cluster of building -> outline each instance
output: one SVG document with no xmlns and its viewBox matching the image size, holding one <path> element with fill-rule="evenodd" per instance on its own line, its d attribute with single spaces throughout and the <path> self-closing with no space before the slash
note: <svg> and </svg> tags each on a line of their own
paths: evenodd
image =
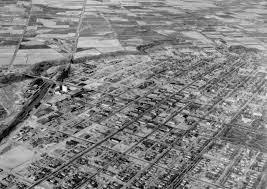
<svg viewBox="0 0 267 189">
<path fill-rule="evenodd" d="M 146 55 L 131 56 L 132 60 L 128 56 L 124 61 L 123 56 L 104 58 L 79 64 L 74 64 L 71 68 L 71 74 L 67 81 L 51 88 L 39 106 L 11 137 L 10 142 L 17 145 L 11 147 L 11 151 L 18 146 L 26 149 L 28 154 L 22 162 L 11 170 L 22 179 L 27 181 L 32 188 L 51 188 L 64 189 L 81 188 L 85 189 L 98 188 L 117 189 L 125 187 L 130 189 L 145 188 L 240 188 L 244 187 L 253 188 L 263 183 L 265 170 L 267 161 L 265 144 L 250 146 L 239 137 L 235 137 L 232 129 L 244 128 L 248 130 L 252 122 L 256 120 L 263 125 L 263 105 L 266 94 L 266 73 L 260 71 L 255 65 L 254 53 L 244 53 L 240 55 L 228 52 L 224 54 L 216 53 L 207 53 L 196 48 L 186 49 L 188 56 L 178 56 L 174 53 L 162 56 L 167 47 L 152 47 L 148 52 L 152 54 L 150 58 Z M 178 51 L 176 46 L 169 45 L 168 49 L 173 52 Z M 114 79 L 121 73 L 120 79 Z M 158 56 L 155 52 L 163 52 Z M 136 66 L 136 71 L 130 72 Z M 133 64 L 136 57 L 137 64 Z"/>
<path fill-rule="evenodd" d="M 0 188 L 8 188 L 23 189 L 29 187 L 29 183 L 25 182 L 22 182 L 20 178 L 13 174 L 9 174 L 8 171 L 4 171 L 3 169 L 0 169 L 0 180 L 1 178 Z"/>
</svg>

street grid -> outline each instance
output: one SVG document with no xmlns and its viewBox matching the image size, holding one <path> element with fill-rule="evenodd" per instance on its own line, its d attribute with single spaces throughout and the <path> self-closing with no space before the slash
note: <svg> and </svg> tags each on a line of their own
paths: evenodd
<svg viewBox="0 0 267 189">
<path fill-rule="evenodd" d="M 34 0 L 19 0 L 10 3 L 16 5 L 20 3 L 26 5 L 17 7 L 25 11 L 21 34 L 17 36 L 13 54 L 7 65 L 7 73 L 17 72 L 17 65 L 24 65 L 17 60 L 30 40 L 29 49 L 33 48 L 37 40 L 57 52 L 58 59 L 64 58 L 63 73 L 68 72 L 68 77 L 56 79 L 45 75 L 35 75 L 30 72 L 22 73 L 33 80 L 41 80 L 42 84 L 31 96 L 9 127 L 15 130 L 10 134 L 5 132 L 1 139 L 12 149 L 18 146 L 34 153 L 32 157 L 10 169 L 0 157 L 0 188 L 33 189 L 89 189 L 94 188 L 121 189 L 149 189 L 216 188 L 220 189 L 233 188 L 260 189 L 266 187 L 267 179 L 266 171 L 267 163 L 266 120 L 266 105 L 267 83 L 266 66 L 263 57 L 266 39 L 259 36 L 252 42 L 237 44 L 241 34 L 250 39 L 252 29 L 246 28 L 242 19 L 231 22 L 217 19 L 221 15 L 228 19 L 221 11 L 225 5 L 229 10 L 234 11 L 235 3 L 216 1 L 216 7 L 208 0 L 201 5 L 194 1 L 192 8 L 201 9 L 197 11 L 190 10 L 186 0 L 183 5 L 177 2 L 158 0 L 152 2 L 140 1 L 97 2 L 90 0 L 64 0 L 62 8 L 57 5 L 57 1 L 47 1 L 52 11 L 38 16 L 40 5 Z M 44 28 L 44 38 L 37 35 L 29 37 L 31 27 L 52 15 L 57 19 L 64 14 L 72 21 L 64 21 L 72 24 L 67 37 L 48 37 L 65 31 L 56 27 L 47 33 Z M 166 26 L 161 23 L 173 21 L 182 22 L 185 28 Z M 212 30 L 212 24 L 222 28 L 219 39 L 210 37 L 219 34 Z M 139 39 L 132 39 L 133 47 L 129 41 L 125 40 L 125 36 L 134 36 L 134 31 Z M 199 7 L 206 5 L 211 13 L 219 13 L 213 17 Z M 172 12 L 180 11 L 183 13 L 165 15 L 164 6 Z M 147 9 L 151 4 L 151 11 L 144 13 L 138 8 Z M 258 24 L 261 19 L 251 21 L 251 27 Z M 96 59 L 87 59 L 89 50 Z M 227 38 L 228 34 L 238 40 L 234 41 Z M 130 25 L 135 21 L 139 23 L 137 27 Z M 132 14 L 138 15 L 138 19 L 133 20 Z M 104 37 L 100 39 L 98 32 L 102 32 Z M 120 20 L 119 15 L 129 14 Z M 122 51 L 128 52 L 121 55 L 115 54 Z M 250 6 L 250 2 L 244 1 L 245 5 Z M 226 41 L 222 40 L 221 36 L 226 36 Z M 58 149 L 60 156 L 54 155 Z M 147 23 L 149 29 L 144 32 Z M 192 15 L 192 20 L 185 18 Z M 142 38 L 142 43 L 135 46 Z M 94 36 L 89 39 L 85 35 Z M 225 30 L 231 28 L 231 33 Z M 100 55 L 112 52 L 106 56 Z M 208 27 L 203 29 L 202 24 Z"/>
</svg>

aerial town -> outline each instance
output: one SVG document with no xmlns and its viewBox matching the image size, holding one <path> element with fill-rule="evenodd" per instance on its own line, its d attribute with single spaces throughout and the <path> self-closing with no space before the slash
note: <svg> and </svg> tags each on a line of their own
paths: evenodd
<svg viewBox="0 0 267 189">
<path fill-rule="evenodd" d="M 267 189 L 267 1 L 261 0 L 84 0 L 0 0 L 0 189 Z"/>
</svg>

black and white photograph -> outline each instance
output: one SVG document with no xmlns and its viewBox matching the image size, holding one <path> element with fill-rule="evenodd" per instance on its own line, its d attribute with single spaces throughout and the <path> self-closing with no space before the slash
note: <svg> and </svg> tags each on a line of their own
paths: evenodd
<svg viewBox="0 0 267 189">
<path fill-rule="evenodd" d="M 0 0 L 0 189 L 267 189 L 267 0 Z"/>
</svg>

